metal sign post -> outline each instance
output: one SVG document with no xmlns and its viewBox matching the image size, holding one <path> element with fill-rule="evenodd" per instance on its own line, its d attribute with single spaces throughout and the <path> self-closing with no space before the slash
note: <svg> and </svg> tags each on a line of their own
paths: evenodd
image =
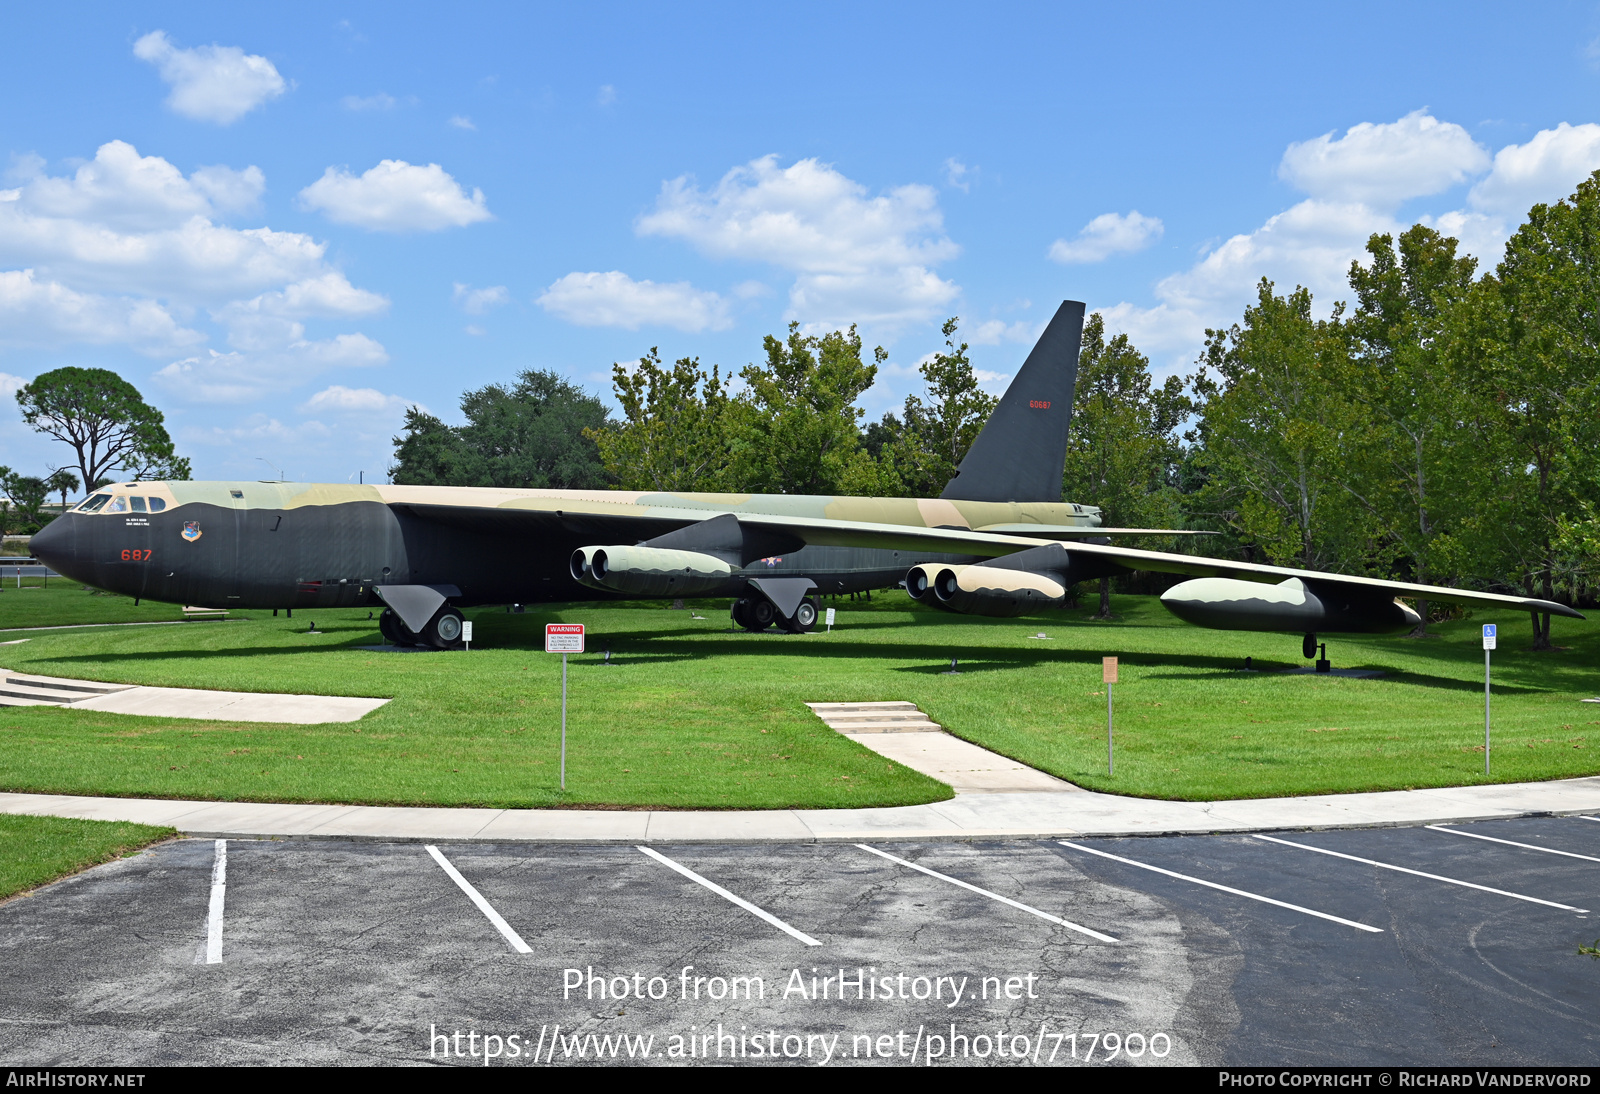
<svg viewBox="0 0 1600 1094">
<path fill-rule="evenodd" d="M 584 653 L 584 624 L 551 623 L 546 625 L 545 652 L 558 652 L 562 654 L 562 697 L 561 720 L 560 776 L 560 788 L 565 791 L 566 741 L 567 735 L 568 653 Z"/>
<path fill-rule="evenodd" d="M 1113 687 L 1118 681 L 1118 662 L 1116 657 L 1104 657 L 1102 662 L 1103 666 L 1103 682 L 1106 686 L 1107 708 L 1108 777 L 1114 774 L 1113 697 Z"/>
<path fill-rule="evenodd" d="M 1490 663 L 1491 653 L 1497 646 L 1497 628 L 1495 624 L 1484 624 L 1482 630 L 1482 640 L 1485 657 L 1485 686 L 1484 695 L 1485 717 L 1485 776 L 1490 775 Z"/>
</svg>

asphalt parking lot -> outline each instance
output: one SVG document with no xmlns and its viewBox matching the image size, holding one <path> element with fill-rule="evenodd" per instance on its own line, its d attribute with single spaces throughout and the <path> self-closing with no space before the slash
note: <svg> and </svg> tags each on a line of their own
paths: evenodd
<svg viewBox="0 0 1600 1094">
<path fill-rule="evenodd" d="M 1106 840 L 769 845 L 576 846 L 179 839 L 0 905 L 0 1059 L 9 1064 L 370 1063 L 541 1066 L 628 1062 L 991 1065 L 1316 1064 L 1600 1064 L 1600 962 L 1576 951 L 1600 937 L 1600 822 L 1579 817 L 1544 817 L 1430 828 Z"/>
</svg>

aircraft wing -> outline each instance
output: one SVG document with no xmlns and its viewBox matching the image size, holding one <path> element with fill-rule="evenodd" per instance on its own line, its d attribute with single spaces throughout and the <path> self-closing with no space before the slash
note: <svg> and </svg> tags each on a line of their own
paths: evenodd
<svg viewBox="0 0 1600 1094">
<path fill-rule="evenodd" d="M 1273 584 L 1292 578 L 1374 592 L 1390 596 L 1548 613 L 1581 619 L 1585 616 L 1571 607 L 1543 599 L 1475 591 L 1171 553 L 1079 542 L 1064 546 L 1068 552 L 1109 560 L 1129 570 L 1143 570 L 1197 577 L 1224 577 Z M 952 529 L 926 529 L 830 520 L 740 515 L 740 521 L 781 526 L 809 544 L 887 548 L 934 553 L 966 554 L 994 558 L 1025 548 L 1060 542 L 1051 535 L 1036 538 Z"/>
</svg>

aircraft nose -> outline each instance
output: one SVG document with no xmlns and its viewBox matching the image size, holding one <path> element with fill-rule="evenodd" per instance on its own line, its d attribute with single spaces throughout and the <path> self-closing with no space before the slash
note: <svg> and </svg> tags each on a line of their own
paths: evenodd
<svg viewBox="0 0 1600 1094">
<path fill-rule="evenodd" d="M 70 576 L 76 556 L 75 545 L 76 536 L 72 527 L 75 517 L 65 514 L 48 523 L 30 538 L 30 552 L 53 571 Z"/>
</svg>

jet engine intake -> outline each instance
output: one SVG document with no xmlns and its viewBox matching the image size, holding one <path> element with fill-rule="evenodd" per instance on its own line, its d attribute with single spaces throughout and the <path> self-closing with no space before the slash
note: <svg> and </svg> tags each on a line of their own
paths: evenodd
<svg viewBox="0 0 1600 1094">
<path fill-rule="evenodd" d="M 724 587 L 732 576 L 733 568 L 729 563 L 712 555 L 697 552 L 637 546 L 617 545 L 583 547 L 575 551 L 569 563 L 573 579 L 589 587 L 640 596 L 692 596 L 712 593 Z"/>
<path fill-rule="evenodd" d="M 914 600 L 935 606 L 943 606 L 934 590 L 941 584 L 953 590 L 957 577 L 969 566 L 935 563 L 914 565 L 908 572 L 905 584 L 908 593 Z"/>
<path fill-rule="evenodd" d="M 1414 628 L 1421 619 L 1417 612 L 1398 600 L 1336 581 L 1308 583 L 1294 577 L 1274 585 L 1229 578 L 1208 577 L 1190 580 L 1171 587 L 1160 597 L 1164 606 L 1183 621 L 1207 628 L 1273 632 L 1316 633 L 1394 633 Z"/>
</svg>

